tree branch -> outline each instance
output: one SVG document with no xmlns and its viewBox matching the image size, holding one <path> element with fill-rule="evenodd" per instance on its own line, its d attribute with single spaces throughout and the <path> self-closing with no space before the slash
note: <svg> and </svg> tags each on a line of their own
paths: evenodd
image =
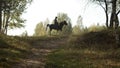
<svg viewBox="0 0 120 68">
<path fill-rule="evenodd" d="M 105 6 L 104 8 L 100 1 L 98 1 L 100 6 L 105 10 L 103 11 L 106 11 Z"/>
<path fill-rule="evenodd" d="M 120 9 L 116 14 L 118 15 L 120 13 Z"/>
</svg>

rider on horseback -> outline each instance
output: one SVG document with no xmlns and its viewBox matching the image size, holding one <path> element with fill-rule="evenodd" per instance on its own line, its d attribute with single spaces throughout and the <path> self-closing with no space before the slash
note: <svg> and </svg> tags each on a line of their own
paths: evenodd
<svg viewBox="0 0 120 68">
<path fill-rule="evenodd" d="M 55 17 L 54 22 L 55 25 L 58 25 L 57 17 Z"/>
</svg>

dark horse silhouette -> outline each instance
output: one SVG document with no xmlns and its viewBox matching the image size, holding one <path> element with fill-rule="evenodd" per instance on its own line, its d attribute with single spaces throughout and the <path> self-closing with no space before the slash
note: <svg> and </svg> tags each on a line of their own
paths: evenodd
<svg viewBox="0 0 120 68">
<path fill-rule="evenodd" d="M 59 30 L 62 31 L 63 26 L 68 24 L 67 23 L 66 21 L 62 21 L 62 23 L 61 21 L 59 25 L 53 24 L 47 24 L 46 31 L 48 26 L 50 30 L 50 35 L 51 33 L 51 32 L 53 29 L 59 31 Z"/>
</svg>

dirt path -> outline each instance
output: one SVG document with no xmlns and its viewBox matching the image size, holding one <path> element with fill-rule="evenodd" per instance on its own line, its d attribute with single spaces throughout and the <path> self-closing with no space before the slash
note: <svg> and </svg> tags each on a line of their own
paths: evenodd
<svg viewBox="0 0 120 68">
<path fill-rule="evenodd" d="M 36 40 L 38 41 L 35 40 L 31 42 L 31 47 L 32 45 L 31 52 L 33 52 L 29 55 L 28 55 L 26 59 L 23 59 L 22 63 L 20 63 L 14 66 L 13 68 L 44 68 L 45 63 L 46 59 L 46 56 L 55 50 L 59 48 L 67 42 L 64 41 L 68 41 L 67 40 L 66 36 L 65 38 L 62 38 L 49 40 L 45 39 L 47 40 Z"/>
</svg>

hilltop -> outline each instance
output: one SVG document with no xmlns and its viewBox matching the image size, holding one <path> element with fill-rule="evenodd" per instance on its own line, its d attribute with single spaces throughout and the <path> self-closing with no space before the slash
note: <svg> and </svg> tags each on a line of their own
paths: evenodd
<svg viewBox="0 0 120 68">
<path fill-rule="evenodd" d="M 100 31 L 92 32 L 85 33 L 81 35 L 71 35 L 73 36 L 69 37 L 68 42 L 63 48 L 58 51 L 54 52 L 54 53 L 49 55 L 48 58 L 48 60 L 46 64 L 46 68 L 119 68 L 120 66 L 120 48 L 116 45 L 115 38 L 115 34 L 113 30 L 104 30 Z"/>
<path fill-rule="evenodd" d="M 0 67 L 15 68 L 30 68 L 28 67 L 37 68 L 74 68 L 72 67 L 79 68 L 107 68 L 120 67 L 120 49 L 117 45 L 116 47 L 115 36 L 114 31 L 110 30 L 101 30 L 103 31 L 89 32 L 79 35 L 61 36 L 52 36 L 34 37 L 24 37 L 12 36 L 0 35 Z"/>
</svg>

